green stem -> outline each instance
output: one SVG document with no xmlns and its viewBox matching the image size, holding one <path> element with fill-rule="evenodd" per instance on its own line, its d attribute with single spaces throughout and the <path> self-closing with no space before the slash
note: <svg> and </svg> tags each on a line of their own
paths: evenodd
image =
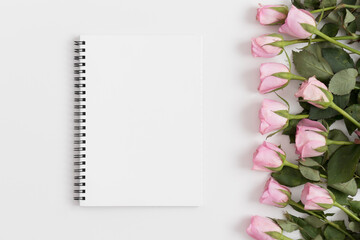
<svg viewBox="0 0 360 240">
<path fill-rule="evenodd" d="M 287 237 L 281 233 L 279 232 L 264 232 L 266 233 L 273 238 L 270 239 L 285 240 L 294 240 L 292 239 Z"/>
<path fill-rule="evenodd" d="M 309 41 L 309 39 L 297 39 L 295 40 L 287 40 L 277 41 L 273 43 L 269 44 L 271 45 L 280 47 L 284 47 L 290 45 L 302 43 L 308 43 Z M 332 39 L 337 40 L 359 40 L 360 38 L 359 34 L 354 36 L 344 36 L 332 37 Z M 321 42 L 328 41 L 322 38 L 313 38 L 312 37 L 311 42 Z"/>
<path fill-rule="evenodd" d="M 284 166 L 286 166 L 290 167 L 294 169 L 299 169 L 298 165 L 292 163 L 287 161 L 286 159 L 284 162 Z"/>
<path fill-rule="evenodd" d="M 291 79 L 291 80 L 295 80 L 306 81 L 307 79 L 301 76 L 295 75 L 293 75 Z"/>
<path fill-rule="evenodd" d="M 354 142 L 346 141 L 339 141 L 328 139 L 326 141 L 327 145 L 351 145 L 355 144 Z"/>
<path fill-rule="evenodd" d="M 343 229 L 338 225 L 336 223 L 332 222 L 325 218 L 311 211 L 307 210 L 305 210 L 303 206 L 300 204 L 296 202 L 291 199 L 288 202 L 289 204 L 293 206 L 301 209 L 310 215 L 314 216 L 324 221 L 328 224 L 335 228 L 341 232 L 343 233 L 351 239 L 354 240 L 356 239 L 348 233 L 348 232 Z"/>
<path fill-rule="evenodd" d="M 360 222 L 360 219 L 351 211 L 345 207 L 335 201 L 334 203 L 334 207 L 335 206 L 339 208 L 343 211 L 349 216 L 351 217 L 358 222 Z"/>
<path fill-rule="evenodd" d="M 297 115 L 295 115 L 289 114 L 288 118 L 289 120 L 294 119 L 302 119 L 310 117 L 309 116 L 308 114 L 299 115 L 301 114 Z"/>
<path fill-rule="evenodd" d="M 350 115 L 341 108 L 337 106 L 334 102 L 330 102 L 332 103 L 328 106 L 330 107 L 337 111 L 345 117 L 355 125 L 359 128 L 360 128 L 360 123 L 357 121 Z"/>
<path fill-rule="evenodd" d="M 287 166 L 292 168 L 295 169 L 299 170 L 299 166 L 290 162 L 289 163 L 286 159 L 284 162 L 284 166 Z M 327 179 L 327 176 L 323 174 L 320 174 L 320 177 L 326 179 Z"/>
<path fill-rule="evenodd" d="M 309 12 L 312 13 L 318 13 L 323 11 L 327 11 L 336 9 L 345 8 L 357 9 L 360 8 L 360 6 L 356 5 L 340 4 L 341 5 L 331 7 L 323 8 L 324 9 L 319 9 L 311 11 Z"/>
<path fill-rule="evenodd" d="M 337 41 L 323 33 L 314 27 L 313 26 L 312 33 L 313 33 L 321 37 L 329 42 L 330 42 L 341 47 L 350 51 L 359 55 L 360 55 L 360 51 L 352 48 L 342 43 Z"/>
</svg>

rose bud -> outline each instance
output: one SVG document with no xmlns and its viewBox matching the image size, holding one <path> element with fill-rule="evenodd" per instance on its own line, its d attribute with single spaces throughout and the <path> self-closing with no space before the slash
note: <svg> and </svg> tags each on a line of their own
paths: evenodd
<svg viewBox="0 0 360 240">
<path fill-rule="evenodd" d="M 266 6 L 259 5 L 261 6 L 257 9 L 257 13 L 256 18 L 262 25 L 270 25 L 283 24 L 288 12 L 288 7 L 284 5 L 264 5 Z"/>
<path fill-rule="evenodd" d="M 282 233 L 282 230 L 275 222 L 268 218 L 259 216 L 253 216 L 251 219 L 251 223 L 247 229 L 247 234 L 251 236 L 253 238 L 257 240 L 275 240 L 275 239 L 271 237 L 266 233 L 269 232 L 276 232 L 280 234 Z"/>
<path fill-rule="evenodd" d="M 289 80 L 290 79 L 286 79 L 278 77 L 272 76 L 272 75 L 276 73 L 280 73 L 284 72 L 289 73 L 290 71 L 284 64 L 276 63 L 262 63 L 260 67 L 260 84 L 258 88 L 258 91 L 263 94 L 268 93 L 275 90 L 278 90 L 284 87 L 288 84 Z"/>
<path fill-rule="evenodd" d="M 334 200 L 330 193 L 325 189 L 318 186 L 310 183 L 306 183 L 302 192 L 301 197 L 301 201 L 304 205 L 304 209 L 307 210 L 324 210 L 328 209 L 332 207 L 334 203 Z"/>
<path fill-rule="evenodd" d="M 312 77 L 302 83 L 299 89 L 295 94 L 296 97 L 301 97 L 305 100 L 309 102 L 311 104 L 319 108 L 323 109 L 328 107 L 332 101 L 332 95 L 328 90 L 328 89 L 325 84 L 324 84 L 318 80 L 314 77 Z"/>
<path fill-rule="evenodd" d="M 301 158 L 313 157 L 322 155 L 327 149 L 327 130 L 320 122 L 314 121 L 307 119 L 302 119 L 297 125 L 296 135 L 295 137 L 296 153 L 300 155 Z"/>
<path fill-rule="evenodd" d="M 262 203 L 278 207 L 284 207 L 287 205 L 291 195 L 290 189 L 280 184 L 275 180 L 271 177 L 270 178 L 266 183 L 263 194 L 262 195 L 260 199 L 260 203 Z"/>
<path fill-rule="evenodd" d="M 258 170 L 270 172 L 274 171 L 278 171 L 282 169 L 284 160 L 285 160 L 285 152 L 274 144 L 264 141 L 262 145 L 259 146 L 256 150 L 253 155 L 253 170 Z"/>
<path fill-rule="evenodd" d="M 316 24 L 315 20 L 313 16 L 310 12 L 307 11 L 302 9 L 298 9 L 293 5 L 288 13 L 287 17 L 284 24 L 279 28 L 279 32 L 281 33 L 285 33 L 294 37 L 301 38 L 307 38 L 311 36 L 312 34 L 305 30 L 301 25 L 302 24 L 308 24 L 312 26 L 316 26 Z"/>
<path fill-rule="evenodd" d="M 260 125 L 259 131 L 261 134 L 265 134 L 274 131 L 282 129 L 288 122 L 288 119 L 276 113 L 276 111 L 288 111 L 288 107 L 285 105 L 276 101 L 268 99 L 264 99 L 261 106 L 259 113 L 259 118 L 261 122 Z"/>
<path fill-rule="evenodd" d="M 283 40 L 282 36 L 278 34 L 270 34 L 268 35 L 266 34 L 259 37 L 255 38 L 252 39 L 252 44 L 251 48 L 252 54 L 255 57 L 261 57 L 270 58 L 279 55 L 282 51 L 283 49 L 279 47 L 270 45 L 272 43 Z"/>
</svg>

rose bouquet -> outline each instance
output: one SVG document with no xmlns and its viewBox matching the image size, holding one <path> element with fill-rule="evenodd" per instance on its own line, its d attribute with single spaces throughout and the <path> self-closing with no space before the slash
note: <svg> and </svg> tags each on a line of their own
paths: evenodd
<svg viewBox="0 0 360 240">
<path fill-rule="evenodd" d="M 260 80 L 258 90 L 261 94 L 277 94 L 279 101 L 264 99 L 259 112 L 261 134 L 267 135 L 267 141 L 257 148 L 253 156 L 253 170 L 270 172 L 271 176 L 266 183 L 260 202 L 280 208 L 289 207 L 300 213 L 301 217 L 285 213 L 284 219 L 277 219 L 259 216 L 252 217 L 247 233 L 257 240 L 290 239 L 285 232 L 299 231 L 303 239 L 328 240 L 360 239 L 360 201 L 353 200 L 360 186 L 360 84 L 357 80 L 360 71 L 359 48 L 360 34 L 360 5 L 356 5 L 357 0 L 344 0 L 339 3 L 335 0 L 292 0 L 291 7 L 283 5 L 267 5 L 258 7 L 256 19 L 263 25 L 279 25 L 278 33 L 264 34 L 252 40 L 252 53 L 254 57 L 270 58 L 282 54 L 286 57 L 287 65 L 274 62 L 263 63 L 260 67 Z M 289 103 L 278 94 L 278 90 L 285 90 L 290 81 L 299 81 L 299 87 L 294 97 L 299 101 L 302 111 L 296 114 L 291 113 Z M 272 143 L 268 138 L 279 133 L 289 136 L 289 141 L 294 144 L 299 159 L 288 159 L 284 149 Z M 346 214 L 344 219 L 333 220 L 332 208 L 338 208 Z M 302 186 L 301 198 L 296 200 L 292 195 L 292 187 Z M 295 44 L 303 44 L 289 56 L 286 47 Z M 336 129 L 332 124 L 337 121 L 345 125 L 347 132 Z"/>
</svg>

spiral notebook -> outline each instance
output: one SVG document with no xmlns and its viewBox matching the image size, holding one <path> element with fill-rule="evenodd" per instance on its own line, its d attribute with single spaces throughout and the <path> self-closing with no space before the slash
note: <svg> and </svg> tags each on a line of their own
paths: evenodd
<svg viewBox="0 0 360 240">
<path fill-rule="evenodd" d="M 126 35 L 124 36 L 81 36 L 75 43 L 75 137 L 74 145 L 75 173 L 75 198 L 81 206 L 199 206 L 202 202 L 202 40 L 200 36 L 175 35 Z"/>
</svg>

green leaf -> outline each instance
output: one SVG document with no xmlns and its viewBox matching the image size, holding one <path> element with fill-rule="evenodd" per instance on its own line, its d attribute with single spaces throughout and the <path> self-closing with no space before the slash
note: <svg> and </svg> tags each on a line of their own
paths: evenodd
<svg viewBox="0 0 360 240">
<path fill-rule="evenodd" d="M 323 8 L 334 6 L 336 5 L 336 0 L 322 0 L 319 7 L 320 9 Z"/>
<path fill-rule="evenodd" d="M 301 0 L 292 0 L 292 4 L 296 7 L 300 9 L 304 9 L 305 7 Z"/>
<path fill-rule="evenodd" d="M 349 145 L 340 147 L 334 154 L 330 157 L 328 165 L 328 184 L 343 183 L 347 182 L 352 179 L 357 167 L 359 161 L 360 155 L 360 145 L 353 144 L 355 145 Z"/>
<path fill-rule="evenodd" d="M 289 120 L 289 123 L 287 127 L 283 130 L 282 134 L 284 135 L 288 135 L 290 139 L 290 143 L 294 143 L 295 141 L 296 127 L 298 123 L 301 120 L 297 119 L 293 119 Z"/>
<path fill-rule="evenodd" d="M 299 163 L 304 166 L 311 167 L 316 167 L 321 166 L 318 162 L 311 158 L 305 158 L 304 160 L 300 160 Z"/>
<path fill-rule="evenodd" d="M 320 4 L 320 0 L 304 0 L 304 7 L 308 9 L 314 9 L 318 8 Z"/>
<path fill-rule="evenodd" d="M 349 229 L 354 232 L 360 232 L 360 223 L 356 222 L 350 222 L 348 225 Z"/>
<path fill-rule="evenodd" d="M 341 48 L 322 48 L 321 51 L 323 57 L 328 63 L 331 67 L 332 71 L 335 73 L 345 69 L 352 68 L 354 68 L 354 62 L 353 60 L 348 53 Z"/>
<path fill-rule="evenodd" d="M 356 69 L 352 68 L 348 68 L 340 71 L 335 74 L 332 78 L 329 84 L 329 88 L 334 94 L 341 95 L 350 94 L 351 90 L 353 90 L 355 86 L 356 80 L 357 75 L 358 77 L 358 72 Z"/>
<path fill-rule="evenodd" d="M 274 219 L 279 226 L 284 230 L 282 231 L 288 232 L 292 232 L 298 229 L 298 225 L 290 221 L 281 219 Z"/>
<path fill-rule="evenodd" d="M 345 235 L 340 231 L 330 225 L 329 225 L 325 228 L 324 233 L 324 235 L 326 240 L 343 240 L 345 239 Z"/>
<path fill-rule="evenodd" d="M 345 109 L 345 111 L 357 121 L 360 121 L 360 104 L 354 104 Z M 357 126 L 355 125 L 346 118 L 344 118 L 344 121 L 349 134 L 352 134 L 357 128 Z"/>
<path fill-rule="evenodd" d="M 347 9 L 346 10 L 345 18 L 344 20 L 344 24 L 346 25 L 351 22 L 355 20 L 355 16 Z"/>
<path fill-rule="evenodd" d="M 341 2 L 342 4 L 355 5 L 357 1 L 358 0 L 342 0 Z"/>
<path fill-rule="evenodd" d="M 358 59 L 355 65 L 355 66 L 359 73 L 360 71 L 360 59 Z M 360 18 L 359 17 L 359 19 L 360 19 Z"/>
<path fill-rule="evenodd" d="M 329 131 L 328 139 L 334 140 L 337 141 L 349 141 L 348 137 L 340 130 L 338 129 L 334 129 Z M 337 149 L 341 147 L 341 145 L 337 145 L 333 144 L 328 146 L 328 155 L 326 156 L 330 157 Z"/>
<path fill-rule="evenodd" d="M 302 218 L 298 217 L 288 214 L 286 214 L 287 219 L 297 224 L 299 227 L 300 232 L 304 239 L 308 240 L 312 240 L 320 234 L 320 230 L 310 224 Z"/>
<path fill-rule="evenodd" d="M 298 73 L 302 76 L 306 78 L 311 77 L 315 75 L 317 79 L 322 80 L 328 80 L 333 76 L 333 72 L 330 66 L 326 60 L 322 57 L 321 53 L 321 49 L 318 44 L 312 44 L 311 47 L 306 48 L 299 52 L 293 52 L 293 62 Z"/>
<path fill-rule="evenodd" d="M 332 192 L 335 197 L 336 200 L 339 204 L 344 205 L 349 205 L 348 194 L 335 189 L 328 186 L 328 190 Z"/>
<path fill-rule="evenodd" d="M 303 177 L 299 170 L 294 169 L 286 166 L 284 166 L 282 170 L 278 172 L 275 172 L 271 174 L 273 178 L 279 182 L 281 184 L 285 185 L 289 187 L 293 187 L 298 186 L 304 184 L 309 181 L 307 179 Z"/>
<path fill-rule="evenodd" d="M 360 201 L 351 200 L 350 202 L 349 200 L 350 205 L 350 209 L 354 212 L 358 214 L 360 213 Z"/>
<path fill-rule="evenodd" d="M 352 33 L 355 33 L 357 29 L 357 23 L 358 22 L 354 21 L 349 24 L 348 25 L 346 28 L 347 30 L 348 31 Z"/>
<path fill-rule="evenodd" d="M 309 119 L 315 120 L 332 118 L 332 117 L 340 115 L 337 111 L 331 108 L 321 109 L 314 106 L 310 106 L 309 117 Z M 349 93 L 345 95 L 334 95 L 334 99 L 333 100 L 335 104 L 342 108 L 346 107 L 347 103 L 348 104 L 350 97 Z"/>
<path fill-rule="evenodd" d="M 318 170 L 312 169 L 312 168 L 301 165 L 299 165 L 299 169 L 302 175 L 306 178 L 312 181 L 320 181 L 320 174 Z"/>
<path fill-rule="evenodd" d="M 315 228 L 319 228 L 323 226 L 326 223 L 322 221 L 318 218 L 314 216 L 311 216 L 311 215 L 305 218 L 306 223 L 307 222 L 311 225 L 315 227 Z"/>
<path fill-rule="evenodd" d="M 326 35 L 330 37 L 335 37 L 337 34 L 339 30 L 339 25 L 332 23 L 326 23 L 321 29 L 320 31 Z"/>
<path fill-rule="evenodd" d="M 353 196 L 355 196 L 357 192 L 357 185 L 355 180 L 353 179 L 350 180 L 350 181 L 343 183 L 329 184 L 329 186 L 339 191 L 347 194 Z"/>
<path fill-rule="evenodd" d="M 319 235 L 315 237 L 314 240 L 323 240 L 322 236 L 320 235 Z"/>
<path fill-rule="evenodd" d="M 329 85 L 329 90 L 333 93 L 339 95 L 345 95 L 350 93 L 355 87 L 356 82 L 356 78 L 358 74 L 357 70 L 353 68 L 348 68 L 350 69 L 345 69 L 338 72 L 331 78 Z"/>
<path fill-rule="evenodd" d="M 325 19 L 328 21 L 333 23 L 338 24 L 340 25 L 341 23 L 341 19 L 339 15 L 339 12 L 337 11 L 331 11 L 327 18 Z"/>
</svg>

